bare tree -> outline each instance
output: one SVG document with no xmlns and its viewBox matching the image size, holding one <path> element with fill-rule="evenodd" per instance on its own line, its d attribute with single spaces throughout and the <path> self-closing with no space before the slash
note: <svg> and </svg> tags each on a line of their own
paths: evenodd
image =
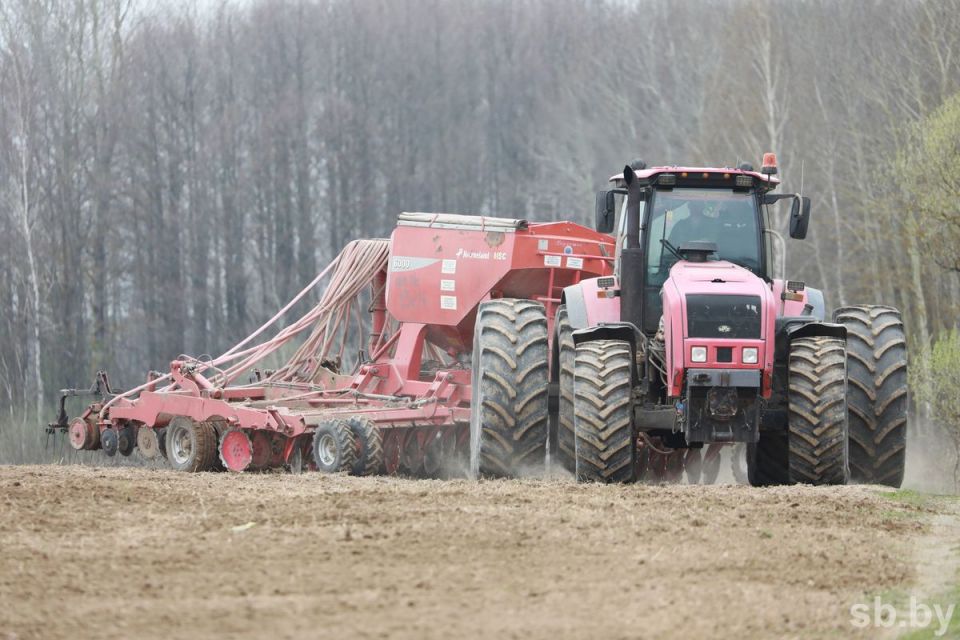
<svg viewBox="0 0 960 640">
<path fill-rule="evenodd" d="M 35 251 L 35 226 L 38 220 L 33 199 L 34 180 L 33 171 L 35 147 L 34 108 L 35 96 L 33 82 L 22 45 L 24 39 L 22 23 L 17 24 L 9 13 L 5 11 L 0 14 L 0 25 L 5 46 L 0 53 L 9 60 L 13 82 L 15 105 L 13 109 L 17 134 L 13 142 L 18 164 L 15 182 L 18 196 L 15 203 L 16 217 L 26 259 L 26 274 L 30 307 L 27 351 L 35 393 L 35 407 L 38 415 L 43 412 L 45 400 L 41 350 L 42 346 L 40 324 L 43 317 L 37 257 Z"/>
</svg>

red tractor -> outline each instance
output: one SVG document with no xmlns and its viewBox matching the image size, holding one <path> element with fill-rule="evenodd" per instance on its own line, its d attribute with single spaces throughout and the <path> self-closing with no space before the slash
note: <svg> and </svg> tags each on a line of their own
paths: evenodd
<svg viewBox="0 0 960 640">
<path fill-rule="evenodd" d="M 617 237 L 614 275 L 587 279 L 565 288 L 554 326 L 552 373 L 555 391 L 552 455 L 582 481 L 621 482 L 636 480 L 655 451 L 687 452 L 719 443 L 746 443 L 748 479 L 752 485 L 805 484 L 842 484 L 852 480 L 899 486 L 903 479 L 907 418 L 906 347 L 899 311 L 886 305 L 839 308 L 829 322 L 822 292 L 800 282 L 776 278 L 776 254 L 782 259 L 786 244 L 772 224 L 771 206 L 782 199 L 790 202 L 789 233 L 795 240 L 806 237 L 811 201 L 795 194 L 772 194 L 779 183 L 775 155 L 766 153 L 759 173 L 746 163 L 736 168 L 648 167 L 638 161 L 611 179 L 615 188 L 597 195 L 597 230 Z M 617 196 L 624 198 L 617 216 Z"/>
</svg>

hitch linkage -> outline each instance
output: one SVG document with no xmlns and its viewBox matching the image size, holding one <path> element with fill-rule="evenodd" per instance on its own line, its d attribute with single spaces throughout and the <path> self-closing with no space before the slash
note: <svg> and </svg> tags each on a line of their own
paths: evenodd
<svg viewBox="0 0 960 640">
<path fill-rule="evenodd" d="M 69 418 L 66 412 L 65 405 L 67 398 L 72 397 L 95 396 L 103 400 L 122 392 L 112 390 L 108 375 L 105 370 L 99 370 L 95 375 L 95 379 L 90 389 L 60 389 L 59 409 L 56 421 L 47 424 L 46 431 L 47 435 L 54 434 L 58 430 L 62 432 L 67 431 Z"/>
</svg>

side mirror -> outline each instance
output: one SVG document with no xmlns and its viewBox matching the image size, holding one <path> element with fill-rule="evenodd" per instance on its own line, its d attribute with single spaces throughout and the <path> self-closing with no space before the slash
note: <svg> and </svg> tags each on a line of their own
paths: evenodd
<svg viewBox="0 0 960 640">
<path fill-rule="evenodd" d="M 809 223 L 811 201 L 809 197 L 799 197 L 794 199 L 791 209 L 789 229 L 790 237 L 796 239 L 803 239 L 806 237 Z"/>
<path fill-rule="evenodd" d="M 597 231 L 603 233 L 610 233 L 613 231 L 615 219 L 615 191 L 599 191 L 596 197 L 596 217 L 595 226 Z"/>
</svg>

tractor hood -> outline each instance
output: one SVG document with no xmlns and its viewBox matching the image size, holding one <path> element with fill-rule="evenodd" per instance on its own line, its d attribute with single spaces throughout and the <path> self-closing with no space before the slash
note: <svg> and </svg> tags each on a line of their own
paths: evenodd
<svg viewBox="0 0 960 640">
<path fill-rule="evenodd" d="M 682 294 L 696 293 L 740 295 L 761 295 L 770 289 L 763 280 L 747 269 L 726 261 L 691 262 L 687 261 L 680 261 L 673 266 L 670 272 L 670 277 L 664 286 L 673 285 Z"/>
<path fill-rule="evenodd" d="M 662 293 L 664 323 L 676 337 L 765 339 L 773 334 L 772 329 L 776 311 L 772 291 L 766 282 L 747 269 L 726 261 L 712 261 L 702 262 L 680 261 L 671 268 L 670 276 L 663 286 Z M 695 304 L 700 306 L 700 315 L 690 320 Z"/>
<path fill-rule="evenodd" d="M 747 269 L 725 261 L 694 262 L 683 260 L 675 264 L 661 290 L 663 309 L 664 338 L 667 349 L 668 366 L 671 371 L 669 382 L 671 395 L 679 395 L 683 371 L 687 368 L 749 368 L 772 372 L 776 306 L 771 287 L 762 279 Z M 744 348 L 757 349 L 757 360 L 746 364 L 739 355 Z M 692 346 L 706 349 L 706 360 L 691 361 Z M 734 353 L 733 360 L 725 360 L 720 353 Z"/>
</svg>

